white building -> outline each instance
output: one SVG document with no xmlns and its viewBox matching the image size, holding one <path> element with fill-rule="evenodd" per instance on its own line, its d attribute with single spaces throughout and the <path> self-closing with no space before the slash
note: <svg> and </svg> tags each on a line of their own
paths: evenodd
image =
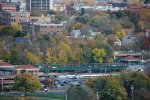
<svg viewBox="0 0 150 100">
<path fill-rule="evenodd" d="M 77 29 L 78 30 L 73 29 L 70 34 L 70 37 L 73 38 L 80 38 L 81 34 L 81 31 Z"/>
</svg>

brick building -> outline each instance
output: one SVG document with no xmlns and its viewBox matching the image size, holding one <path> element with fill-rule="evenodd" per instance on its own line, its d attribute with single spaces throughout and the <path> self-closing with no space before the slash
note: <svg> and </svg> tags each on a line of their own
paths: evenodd
<svg viewBox="0 0 150 100">
<path fill-rule="evenodd" d="M 8 91 L 8 89 L 11 90 L 11 87 L 14 82 L 14 80 L 15 76 L 19 74 L 28 73 L 32 75 L 33 77 L 38 78 L 39 69 L 37 67 L 30 65 L 14 65 L 1 61 L 0 62 L 0 87 L 1 85 L 0 90 L 3 91 L 7 89 Z"/>
<path fill-rule="evenodd" d="M 50 33 L 55 34 L 62 34 L 63 32 L 64 27 L 63 24 L 57 24 L 42 22 L 34 22 L 32 28 L 32 33 L 34 37 L 38 37 L 37 36 L 42 34 L 42 35 Z"/>
</svg>

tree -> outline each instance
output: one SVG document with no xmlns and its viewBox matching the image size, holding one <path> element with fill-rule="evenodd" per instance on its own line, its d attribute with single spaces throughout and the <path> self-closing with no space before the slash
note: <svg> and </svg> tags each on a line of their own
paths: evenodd
<svg viewBox="0 0 150 100">
<path fill-rule="evenodd" d="M 10 59 L 10 63 L 15 64 L 22 64 L 22 60 L 23 60 L 19 52 L 19 49 L 17 48 L 11 48 L 10 51 L 11 55 L 9 59 Z"/>
<path fill-rule="evenodd" d="M 14 36 L 16 31 L 15 30 L 12 26 L 7 26 L 3 28 L 2 31 L 2 35 L 9 35 Z"/>
<path fill-rule="evenodd" d="M 106 54 L 104 49 L 102 49 L 94 48 L 92 51 L 92 55 L 94 56 L 92 56 L 94 61 L 98 63 L 102 63 L 103 62 L 103 58 Z"/>
<path fill-rule="evenodd" d="M 40 89 L 40 84 L 38 80 L 30 75 L 31 74 L 20 74 L 16 76 L 14 80 L 15 82 L 13 86 L 14 89 L 18 91 L 24 92 L 25 96 L 27 92 L 34 92 Z"/>
<path fill-rule="evenodd" d="M 115 28 L 114 34 L 116 34 L 119 39 L 122 39 L 124 37 L 125 33 L 125 32 L 122 27 L 121 25 L 116 25 Z"/>
<path fill-rule="evenodd" d="M 41 64 L 41 58 L 37 55 L 36 55 L 31 52 L 27 51 L 25 51 L 24 54 L 24 63 L 27 64 Z"/>
<path fill-rule="evenodd" d="M 86 80 L 86 85 L 90 86 L 88 87 L 93 87 L 94 81 L 94 79 L 92 77 L 88 77 Z"/>
<path fill-rule="evenodd" d="M 90 93 L 88 93 L 92 91 L 86 91 L 83 87 L 77 86 L 73 86 L 75 87 L 70 87 L 67 91 L 67 96 L 68 98 L 66 99 L 71 100 L 97 100 L 93 97 L 96 97 L 94 96 Z"/>
<path fill-rule="evenodd" d="M 112 76 L 108 76 L 106 77 L 100 77 L 95 80 L 94 81 L 93 89 L 97 91 L 98 91 L 100 97 L 99 100 L 124 100 L 127 96 L 127 94 L 123 86 L 121 86 L 117 80 L 113 77 Z"/>
</svg>

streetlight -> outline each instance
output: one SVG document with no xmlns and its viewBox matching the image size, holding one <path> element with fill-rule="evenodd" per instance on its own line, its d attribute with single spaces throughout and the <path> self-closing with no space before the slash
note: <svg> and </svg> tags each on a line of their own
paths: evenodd
<svg viewBox="0 0 150 100">
<path fill-rule="evenodd" d="M 131 85 L 132 95 L 132 100 L 133 100 L 133 93 L 134 87 L 135 86 Z"/>
</svg>

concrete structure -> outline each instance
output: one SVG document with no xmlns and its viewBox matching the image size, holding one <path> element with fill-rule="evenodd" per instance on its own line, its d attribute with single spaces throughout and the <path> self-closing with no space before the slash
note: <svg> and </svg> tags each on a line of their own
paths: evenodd
<svg viewBox="0 0 150 100">
<path fill-rule="evenodd" d="M 44 11 L 53 10 L 53 0 L 26 0 L 26 7 L 27 11 L 31 11 L 29 12 L 34 11 Z"/>
</svg>

